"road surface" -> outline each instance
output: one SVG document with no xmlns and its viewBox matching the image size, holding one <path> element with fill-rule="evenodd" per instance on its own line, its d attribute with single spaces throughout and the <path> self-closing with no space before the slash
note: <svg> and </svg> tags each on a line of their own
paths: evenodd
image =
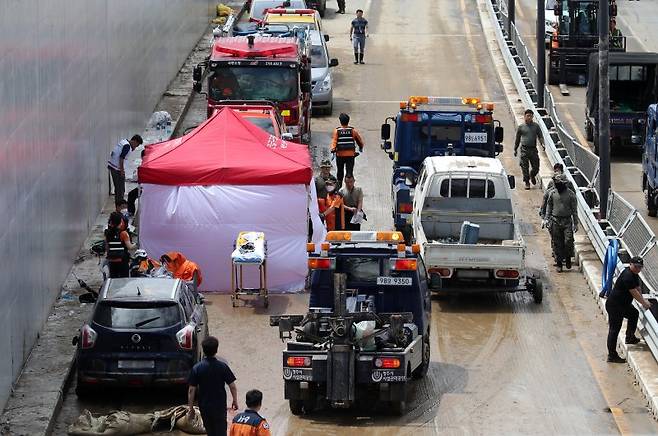
<svg viewBox="0 0 658 436">
<path fill-rule="evenodd" d="M 548 235 L 541 229 L 537 212 L 542 194 L 538 188 L 514 193 L 528 249 L 528 264 L 546 279 L 544 304 L 536 306 L 528 294 L 477 296 L 433 301 L 431 338 L 432 360 L 429 376 L 413 385 L 409 413 L 402 417 L 391 417 L 367 411 L 328 411 L 308 417 L 292 416 L 284 399 L 281 372 L 281 345 L 276 329 L 268 327 L 268 314 L 304 313 L 308 295 L 272 295 L 268 311 L 260 307 L 232 308 L 227 295 L 209 295 L 207 299 L 211 333 L 220 338 L 220 353 L 228 359 L 236 375 L 242 405 L 245 390 L 259 387 L 264 393 L 264 413 L 276 435 L 531 434 L 658 434 L 658 425 L 648 416 L 642 396 L 635 387 L 625 365 L 607 365 L 605 346 L 606 326 L 581 274 L 575 270 L 558 275 L 552 269 Z M 334 71 L 335 94 L 334 117 L 313 118 L 313 155 L 316 163 L 327 154 L 328 139 L 339 112 L 347 112 L 365 137 L 366 151 L 357 160 L 355 172 L 357 186 L 363 186 L 368 222 L 364 229 L 391 229 L 389 186 L 391 162 L 379 148 L 379 128 L 385 117 L 397 113 L 398 103 L 411 95 L 478 96 L 497 103 L 496 115 L 506 130 L 506 152 L 500 156 L 509 172 L 520 178 L 520 169 L 512 154 L 513 122 L 484 41 L 475 0 L 442 0 L 403 2 L 397 0 L 349 1 L 349 9 L 363 8 L 371 30 L 364 65 L 354 65 L 348 34 L 351 15 L 336 15 L 334 8 L 329 9 L 323 25 L 332 37 L 328 47 L 341 63 Z M 63 435 L 66 427 L 85 407 L 96 414 L 119 408 L 142 413 L 185 401 L 156 393 L 99 393 L 97 401 L 79 402 L 71 389 L 65 399 L 54 433 Z M 206 115 L 202 101 L 196 100 L 188 116 L 187 125 L 198 123 Z"/>
</svg>

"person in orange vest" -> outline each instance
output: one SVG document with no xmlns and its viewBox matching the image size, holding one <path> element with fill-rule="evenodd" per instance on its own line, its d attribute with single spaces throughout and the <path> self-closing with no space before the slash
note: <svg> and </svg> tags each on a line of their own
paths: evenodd
<svg viewBox="0 0 658 436">
<path fill-rule="evenodd" d="M 201 272 L 197 264 L 191 261 L 187 260 L 183 254 L 178 252 L 170 252 L 160 257 L 161 262 L 166 266 L 167 270 L 171 272 L 175 278 L 179 278 L 186 281 L 192 281 L 196 272 L 198 280 L 196 285 L 200 285 L 202 282 Z"/>
<path fill-rule="evenodd" d="M 345 168 L 347 174 L 353 174 L 355 159 L 358 154 L 356 151 L 357 145 L 359 148 L 359 152 L 363 152 L 364 143 L 358 131 L 353 127 L 349 126 L 350 116 L 342 112 L 339 116 L 340 126 L 335 129 L 332 140 L 331 151 L 336 157 L 337 173 L 336 177 L 340 186 L 342 184 L 345 173 Z"/>
<path fill-rule="evenodd" d="M 229 434 L 231 436 L 271 436 L 269 422 L 258 413 L 261 408 L 263 395 L 261 391 L 255 389 L 246 392 L 246 401 L 247 409 L 243 412 L 238 414 L 233 418 Z"/>
<path fill-rule="evenodd" d="M 326 227 L 328 231 L 339 230 L 345 229 L 345 210 L 342 197 L 336 190 L 336 184 L 332 179 L 326 181 L 327 196 L 319 202 L 320 215 L 324 219 Z"/>
</svg>

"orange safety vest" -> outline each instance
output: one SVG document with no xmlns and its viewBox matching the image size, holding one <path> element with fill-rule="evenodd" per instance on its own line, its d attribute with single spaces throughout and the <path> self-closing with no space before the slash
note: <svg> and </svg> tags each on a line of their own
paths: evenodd
<svg viewBox="0 0 658 436">
<path fill-rule="evenodd" d="M 328 194 L 325 199 L 319 199 L 318 202 L 320 212 L 323 213 L 331 207 L 335 207 L 334 211 L 325 217 L 325 226 L 328 231 L 339 230 L 343 230 L 345 227 L 345 211 L 342 196 L 335 194 Z M 339 219 L 337 224 L 337 218 Z"/>
<path fill-rule="evenodd" d="M 178 252 L 170 252 L 166 255 L 171 259 L 171 262 L 167 263 L 167 269 L 173 274 L 174 278 L 179 278 L 186 281 L 190 281 L 194 279 L 194 274 L 197 273 L 198 281 L 197 285 L 202 284 L 202 279 L 201 272 L 197 264 L 186 259 L 184 255 Z"/>
</svg>

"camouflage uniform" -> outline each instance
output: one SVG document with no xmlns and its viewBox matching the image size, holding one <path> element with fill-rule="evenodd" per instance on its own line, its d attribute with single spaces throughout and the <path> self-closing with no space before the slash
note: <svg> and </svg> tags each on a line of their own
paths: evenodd
<svg viewBox="0 0 658 436">
<path fill-rule="evenodd" d="M 520 166 L 522 170 L 523 180 L 526 185 L 530 180 L 535 178 L 539 171 L 539 155 L 537 147 L 537 140 L 543 141 L 541 130 L 538 124 L 534 122 L 520 124 L 517 129 L 514 148 L 515 154 L 520 145 L 521 150 L 520 155 Z"/>
<path fill-rule="evenodd" d="M 578 221 L 577 212 L 577 203 L 575 193 L 565 187 L 561 193 L 556 189 L 551 191 L 548 197 L 546 209 L 546 218 L 549 222 L 553 246 L 558 267 L 561 267 L 562 262 L 572 257 L 574 252 L 574 228 Z M 565 176 L 560 175 L 560 182 L 568 183 Z"/>
</svg>

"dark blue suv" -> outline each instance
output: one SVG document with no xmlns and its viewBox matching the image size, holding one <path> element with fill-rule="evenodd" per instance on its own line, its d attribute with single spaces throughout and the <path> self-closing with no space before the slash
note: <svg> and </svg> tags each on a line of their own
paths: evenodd
<svg viewBox="0 0 658 436">
<path fill-rule="evenodd" d="M 107 280 L 102 289 L 90 320 L 81 327 L 79 335 L 73 340 L 77 347 L 77 382 L 76 393 L 81 397 L 95 388 L 103 386 L 132 387 L 155 386 L 172 387 L 185 385 L 190 369 L 202 357 L 201 342 L 208 335 L 207 314 L 203 299 L 191 283 L 169 278 L 121 278 Z"/>
</svg>

